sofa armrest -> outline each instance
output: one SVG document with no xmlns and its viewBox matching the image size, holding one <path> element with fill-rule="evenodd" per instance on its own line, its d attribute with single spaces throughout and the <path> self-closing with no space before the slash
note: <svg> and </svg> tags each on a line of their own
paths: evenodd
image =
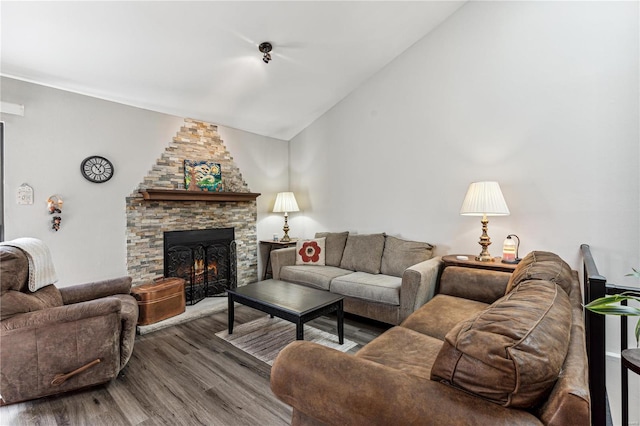
<svg viewBox="0 0 640 426">
<path fill-rule="evenodd" d="M 402 281 L 400 293 L 400 323 L 409 315 L 432 298 L 435 292 L 438 276 L 443 264 L 441 257 L 435 257 L 412 266 L 405 270 L 402 277 Z"/>
<path fill-rule="evenodd" d="M 132 278 L 128 276 L 116 278 L 67 287 L 59 288 L 64 304 L 67 305 L 91 300 L 119 294 L 130 294 Z"/>
<path fill-rule="evenodd" d="M 296 249 L 295 247 L 290 247 L 271 251 L 271 263 L 272 269 L 273 279 L 279 279 L 280 273 L 280 269 L 284 266 L 290 266 L 295 265 L 296 257 L 295 253 Z"/>
<path fill-rule="evenodd" d="M 119 313 L 121 310 L 121 301 L 115 298 L 104 298 L 80 303 L 35 311 L 17 315 L 0 322 L 2 332 L 21 329 L 30 328 L 47 327 L 56 324 L 75 321 L 93 317 L 97 317 L 114 313 Z"/>
<path fill-rule="evenodd" d="M 359 425 L 419 424 L 424 425 L 467 424 L 541 425 L 540 421 L 533 415 L 525 411 L 505 408 L 438 382 L 410 375 L 398 370 L 310 342 L 298 341 L 290 344 L 280 352 L 271 369 L 271 390 L 283 401 L 306 415 L 326 424 Z"/>
</svg>

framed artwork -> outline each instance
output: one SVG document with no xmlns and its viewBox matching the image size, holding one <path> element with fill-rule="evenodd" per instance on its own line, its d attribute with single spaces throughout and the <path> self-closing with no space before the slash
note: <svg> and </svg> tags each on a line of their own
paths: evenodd
<svg viewBox="0 0 640 426">
<path fill-rule="evenodd" d="M 222 181 L 221 172 L 221 167 L 219 163 L 209 161 L 189 160 L 184 160 L 185 188 L 191 191 L 205 191 L 216 192 L 221 190 Z"/>
</svg>

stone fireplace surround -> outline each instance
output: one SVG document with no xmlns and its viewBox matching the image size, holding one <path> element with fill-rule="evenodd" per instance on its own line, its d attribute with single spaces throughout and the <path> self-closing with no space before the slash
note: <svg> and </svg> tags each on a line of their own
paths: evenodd
<svg viewBox="0 0 640 426">
<path fill-rule="evenodd" d="M 257 208 L 255 199 L 248 201 L 211 201 L 145 200 L 141 192 L 147 189 L 184 190 L 184 160 L 208 160 L 220 163 L 226 192 L 250 193 L 248 187 L 217 131 L 217 126 L 197 120 L 185 119 L 184 124 L 143 181 L 126 200 L 126 210 L 127 270 L 135 285 L 141 284 L 163 275 L 164 232 L 216 228 L 233 228 L 235 233 L 237 261 L 237 286 L 257 281 Z"/>
</svg>

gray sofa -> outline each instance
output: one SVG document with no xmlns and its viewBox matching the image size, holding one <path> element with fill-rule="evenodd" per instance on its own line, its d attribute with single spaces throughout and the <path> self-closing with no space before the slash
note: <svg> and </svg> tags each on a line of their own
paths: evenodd
<svg viewBox="0 0 640 426">
<path fill-rule="evenodd" d="M 433 297 L 437 280 L 440 258 L 433 258 L 433 245 L 424 242 L 408 241 L 381 233 L 364 235 L 345 232 L 325 232 L 316 234 L 315 239 L 325 238 L 325 265 L 320 266 L 316 265 L 296 264 L 296 247 L 292 247 L 273 251 L 271 255 L 273 278 L 324 290 L 344 296 L 344 311 L 394 325 L 400 324 L 405 318 Z"/>
</svg>

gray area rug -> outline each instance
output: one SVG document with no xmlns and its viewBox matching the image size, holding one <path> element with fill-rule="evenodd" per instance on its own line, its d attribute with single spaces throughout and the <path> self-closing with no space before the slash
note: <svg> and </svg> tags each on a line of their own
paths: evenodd
<svg viewBox="0 0 640 426">
<path fill-rule="evenodd" d="M 229 335 L 227 330 L 216 333 L 217 336 L 229 342 L 238 348 L 263 361 L 271 366 L 278 353 L 288 344 L 295 341 L 295 324 L 278 318 L 272 318 L 265 316 L 250 322 L 234 327 L 233 334 Z M 316 343 L 341 351 L 346 352 L 358 344 L 345 338 L 343 346 L 339 344 L 337 333 L 329 333 L 305 324 L 304 329 L 304 340 Z"/>
</svg>

